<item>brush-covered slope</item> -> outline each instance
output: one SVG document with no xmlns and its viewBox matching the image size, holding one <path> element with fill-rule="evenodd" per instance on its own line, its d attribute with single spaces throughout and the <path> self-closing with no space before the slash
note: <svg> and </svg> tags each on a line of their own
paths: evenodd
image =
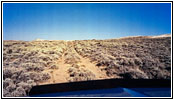
<svg viewBox="0 0 174 100">
<path fill-rule="evenodd" d="M 86 40 L 64 41 L 50 41 L 46 40 L 38 41 L 3 41 L 3 96 L 26 96 L 32 87 L 36 85 L 69 82 L 93 80 L 111 78 L 137 79 L 171 79 L 171 39 L 170 35 L 163 35 L 154 37 L 146 36 L 130 37 L 117 39 L 99 40 Z"/>
</svg>

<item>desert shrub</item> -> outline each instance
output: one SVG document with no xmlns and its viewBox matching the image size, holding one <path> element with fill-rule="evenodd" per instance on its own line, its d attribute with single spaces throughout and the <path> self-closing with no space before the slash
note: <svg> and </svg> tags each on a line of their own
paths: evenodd
<svg viewBox="0 0 174 100">
<path fill-rule="evenodd" d="M 84 81 L 91 80 L 95 79 L 95 73 L 94 75 L 91 71 L 81 68 L 80 69 L 75 67 L 70 67 L 68 70 L 68 72 L 70 76 L 69 80 L 68 78 L 69 82 L 80 81 Z"/>
<path fill-rule="evenodd" d="M 27 92 L 29 92 L 32 87 L 32 84 L 30 84 L 23 82 L 21 82 L 17 84 L 18 86 L 22 88 Z"/>
<path fill-rule="evenodd" d="M 157 68 L 155 69 L 153 68 L 149 70 L 145 70 L 145 74 L 146 72 L 148 76 L 150 79 L 170 79 L 171 74 L 167 71 L 163 69 L 162 70 L 158 68 L 157 70 Z"/>
<path fill-rule="evenodd" d="M 81 67 L 81 66 L 77 64 L 73 64 L 71 67 L 77 68 L 77 69 Z"/>
<path fill-rule="evenodd" d="M 3 96 L 6 97 L 11 97 L 11 94 L 9 93 L 10 92 L 5 89 L 3 89 Z"/>
<path fill-rule="evenodd" d="M 14 84 L 9 84 L 6 88 L 7 91 L 11 92 L 15 90 L 16 89 L 16 85 Z"/>
<path fill-rule="evenodd" d="M 120 58 L 118 62 L 118 64 L 125 66 L 134 66 L 134 60 L 130 58 Z"/>
<path fill-rule="evenodd" d="M 4 75 L 3 79 L 4 77 L 3 84 L 4 94 L 2 95 L 7 96 L 26 96 L 26 93 L 28 93 L 32 87 L 32 86 L 36 85 L 35 82 L 46 80 L 50 78 L 49 74 L 45 73 L 29 72 L 26 71 L 28 70 L 16 68 L 12 67 L 13 68 L 8 67 L 6 68 L 2 68 L 4 69 L 3 71 L 4 73 L 3 77 Z M 23 87 L 21 88 L 25 90 L 23 92 L 21 89 L 21 92 L 17 93 L 18 89 L 18 87 Z"/>
<path fill-rule="evenodd" d="M 142 63 L 141 59 L 137 58 L 136 59 L 135 57 L 134 62 L 136 65 L 140 65 L 141 67 Z"/>
<path fill-rule="evenodd" d="M 33 81 L 35 80 L 30 80 L 32 79 L 28 80 L 27 79 L 27 83 L 33 86 L 35 86 L 37 84 Z"/>
<path fill-rule="evenodd" d="M 48 55 L 53 55 L 56 54 L 54 55 L 60 54 L 58 53 L 62 51 L 61 50 L 59 51 L 54 50 L 50 49 L 46 50 L 42 50 L 42 53 Z M 61 49 L 61 48 L 60 47 L 60 49 Z"/>
<path fill-rule="evenodd" d="M 9 54 L 10 54 L 14 51 L 11 49 L 10 49 L 6 52 Z"/>
<path fill-rule="evenodd" d="M 42 73 L 42 81 L 45 80 L 47 80 L 51 78 L 49 74 L 47 73 Z"/>
<path fill-rule="evenodd" d="M 81 62 L 80 61 L 80 59 L 77 54 L 71 53 L 66 53 L 65 56 L 65 63 L 69 64 L 73 64 Z"/>
<path fill-rule="evenodd" d="M 106 72 L 107 75 L 110 76 L 117 76 L 117 74 L 118 74 L 123 70 L 123 66 L 116 63 L 118 62 L 114 61 L 111 61 L 109 65 L 105 68 Z"/>
<path fill-rule="evenodd" d="M 28 72 L 24 72 L 26 73 L 21 73 L 19 77 L 18 75 L 18 80 L 16 81 L 17 83 L 22 81 L 26 82 L 26 81 L 31 79 L 33 77 L 30 77 L 30 73 Z"/>
<path fill-rule="evenodd" d="M 18 58 L 22 58 L 24 56 L 22 54 L 18 53 L 12 53 L 11 55 L 14 59 Z"/>
<path fill-rule="evenodd" d="M 95 65 L 98 66 L 109 66 L 110 61 L 106 61 L 104 60 L 99 62 Z"/>
<path fill-rule="evenodd" d="M 155 67 L 152 67 L 156 65 L 156 64 L 154 60 L 152 59 L 143 59 L 142 62 L 143 62 L 142 67 L 142 69 L 146 70 L 147 69 L 153 69 Z"/>
<path fill-rule="evenodd" d="M 50 69 L 59 69 L 59 67 L 55 64 L 51 64 L 50 67 Z"/>
<path fill-rule="evenodd" d="M 22 50 L 22 48 L 18 47 L 20 48 L 16 48 L 14 51 L 14 53 L 20 53 Z"/>
<path fill-rule="evenodd" d="M 57 54 L 57 52 L 55 51 L 48 51 L 48 54 Z"/>
<path fill-rule="evenodd" d="M 42 54 L 41 50 L 42 46 L 42 45 L 39 45 L 39 42 L 28 42 L 14 41 L 16 42 L 10 41 L 5 41 L 3 51 L 4 49 L 3 56 L 3 95 L 6 96 L 26 96 L 28 92 L 32 86 L 36 85 L 36 81 L 37 82 L 49 79 L 50 78 L 49 74 L 45 73 L 42 72 L 47 64 L 47 61 L 56 60 L 60 55 L 60 53 L 56 53 L 56 48 L 53 52 L 51 49 L 49 50 L 47 55 Z M 51 44 L 47 43 L 43 45 L 47 45 L 49 47 L 51 47 Z"/>
<path fill-rule="evenodd" d="M 12 46 L 12 45 L 5 41 L 3 43 L 4 48 L 6 48 Z"/>
<path fill-rule="evenodd" d="M 30 79 L 35 81 L 36 82 L 43 80 L 42 79 L 41 75 L 42 77 L 42 73 L 32 72 L 28 72 L 27 74 L 27 78 L 29 74 Z"/>
<path fill-rule="evenodd" d="M 51 60 L 51 58 L 49 56 L 45 55 L 40 55 L 42 56 L 38 57 L 44 61 L 46 61 L 46 62 Z"/>
<path fill-rule="evenodd" d="M 132 71 L 132 70 L 124 73 L 118 74 L 125 79 L 148 79 L 148 76 L 146 74 L 138 72 L 139 71 Z"/>
<path fill-rule="evenodd" d="M 15 67 L 19 67 L 21 61 L 22 62 L 24 60 L 20 57 L 18 58 L 17 56 L 17 60 L 16 58 L 12 63 L 15 65 L 17 66 Z"/>
<path fill-rule="evenodd" d="M 28 71 L 35 71 L 39 72 L 44 70 L 44 66 L 40 65 L 42 64 L 36 63 L 24 63 L 20 65 Z"/>
<path fill-rule="evenodd" d="M 30 51 L 28 52 L 24 55 L 27 59 L 28 58 L 34 56 L 39 52 L 35 51 Z"/>
<path fill-rule="evenodd" d="M 58 53 L 59 54 L 51 54 L 51 56 L 52 60 L 56 60 L 60 58 L 59 57 L 62 55 Z"/>
<path fill-rule="evenodd" d="M 35 66 L 31 67 L 33 66 L 30 66 L 26 67 L 26 70 L 30 71 L 33 70 L 39 72 L 44 70 L 44 67 L 40 66 Z"/>
<path fill-rule="evenodd" d="M 77 68 L 71 67 L 68 69 L 68 73 L 76 72 L 77 70 Z"/>
<path fill-rule="evenodd" d="M 105 54 L 101 52 L 99 53 L 100 52 L 96 53 L 93 55 L 92 54 L 91 60 L 93 61 L 97 61 L 96 67 L 97 66 L 109 66 L 110 62 L 115 59 L 115 58 L 109 55 Z"/>
<path fill-rule="evenodd" d="M 10 78 L 11 78 L 11 77 L 13 74 L 13 69 L 9 68 L 10 67 L 7 67 L 3 68 L 3 79 Z"/>
<path fill-rule="evenodd" d="M 22 69 L 18 68 L 12 67 L 4 67 L 3 70 L 3 79 L 9 78 L 13 78 L 11 77 L 16 74 L 18 77 L 21 73 L 25 72 L 25 69 L 20 68 Z"/>
<path fill-rule="evenodd" d="M 42 59 L 39 59 L 38 55 L 34 55 L 36 56 L 29 57 L 26 61 L 25 59 L 23 63 L 37 63 L 41 62 Z"/>
<path fill-rule="evenodd" d="M 39 73 L 27 72 L 29 73 L 24 73 L 19 76 L 18 79 L 13 82 L 13 80 L 8 78 L 6 78 L 3 82 L 4 92 L 4 96 L 26 96 L 28 92 L 29 92 L 33 85 L 34 86 L 37 84 L 34 82 L 46 80 L 50 78 L 50 77 L 48 73 Z"/>
<path fill-rule="evenodd" d="M 50 65 L 55 63 L 57 62 L 49 61 L 45 63 L 48 65 Z"/>
<path fill-rule="evenodd" d="M 11 93 L 11 97 L 22 97 L 27 95 L 25 89 L 24 89 L 21 87 L 17 87 L 16 90 Z"/>
<path fill-rule="evenodd" d="M 9 78 L 5 78 L 7 79 L 3 80 L 3 88 L 5 88 L 11 84 L 13 84 L 13 80 Z"/>
</svg>

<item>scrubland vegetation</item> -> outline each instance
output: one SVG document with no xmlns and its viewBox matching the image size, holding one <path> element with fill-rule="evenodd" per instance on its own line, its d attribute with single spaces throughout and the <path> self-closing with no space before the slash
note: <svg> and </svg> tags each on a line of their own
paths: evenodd
<svg viewBox="0 0 174 100">
<path fill-rule="evenodd" d="M 72 65 L 68 70 L 68 71 L 70 78 L 68 78 L 68 81 L 73 82 L 78 81 L 93 80 L 95 79 L 95 74 L 94 74 L 90 71 L 83 68 L 84 67 L 85 67 L 84 65 L 81 69 L 79 65 Z"/>
<path fill-rule="evenodd" d="M 105 74 L 103 78 L 113 78 L 136 79 L 171 79 L 171 37 L 162 37 L 154 38 L 142 36 L 139 37 L 133 37 L 117 39 L 99 40 L 86 40 L 64 41 L 46 41 L 48 40 L 40 41 L 3 41 L 3 96 L 7 97 L 22 96 L 27 96 L 29 92 L 32 87 L 48 81 L 52 82 L 51 80 L 55 78 L 52 74 L 60 74 L 58 73 L 53 73 L 53 71 L 59 71 L 68 75 L 65 78 L 67 82 L 82 81 L 92 80 L 99 79 L 99 73 L 94 73 L 93 69 L 87 68 L 89 67 L 88 63 L 93 64 L 95 69 L 99 70 Z M 89 59 L 89 62 L 84 63 L 83 59 Z M 55 77 L 58 79 L 63 77 L 58 75 Z M 63 65 L 60 64 L 59 60 L 63 61 Z"/>
<path fill-rule="evenodd" d="M 30 89 L 34 86 L 38 84 L 38 82 L 45 81 L 49 79 L 50 79 L 51 76 L 47 73 L 43 72 L 44 69 L 48 67 L 49 68 L 54 69 L 58 68 L 55 63 L 61 55 L 66 46 L 65 46 L 64 42 L 58 41 L 60 42 L 51 42 L 43 41 L 45 42 L 33 41 L 29 42 L 21 41 L 4 41 L 3 48 L 3 91 L 4 89 L 3 94 L 5 96 L 26 96 Z"/>
<path fill-rule="evenodd" d="M 89 57 L 93 63 L 93 61 L 97 62 L 96 66 L 100 67 L 101 66 L 105 66 L 105 69 L 108 76 L 112 76 L 117 77 L 131 79 L 170 79 L 171 63 L 171 46 L 170 48 L 171 42 L 170 37 L 157 38 L 141 37 L 132 37 L 128 38 L 119 39 L 103 40 L 98 40 L 80 41 L 76 41 L 75 44 L 75 48 L 79 54 L 80 54 L 85 57 Z"/>
</svg>

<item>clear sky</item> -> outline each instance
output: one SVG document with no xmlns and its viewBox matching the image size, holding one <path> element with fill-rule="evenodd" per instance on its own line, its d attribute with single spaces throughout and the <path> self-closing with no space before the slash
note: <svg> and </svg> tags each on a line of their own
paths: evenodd
<svg viewBox="0 0 174 100">
<path fill-rule="evenodd" d="M 73 40 L 94 39 L 102 39 L 115 38 L 127 36 L 146 35 L 157 35 L 171 33 L 171 3 L 3 3 L 3 40 L 33 40 L 37 38 L 49 40 Z"/>
</svg>

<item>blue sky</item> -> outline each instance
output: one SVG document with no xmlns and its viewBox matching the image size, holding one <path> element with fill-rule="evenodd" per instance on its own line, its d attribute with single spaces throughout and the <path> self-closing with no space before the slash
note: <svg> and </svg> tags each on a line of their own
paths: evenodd
<svg viewBox="0 0 174 100">
<path fill-rule="evenodd" d="M 37 38 L 45 39 L 50 40 L 73 40 L 94 39 L 103 39 L 123 37 L 127 36 L 146 35 L 158 35 L 162 34 L 171 33 L 171 3 L 3 3 L 3 40 L 33 40 Z"/>
</svg>

